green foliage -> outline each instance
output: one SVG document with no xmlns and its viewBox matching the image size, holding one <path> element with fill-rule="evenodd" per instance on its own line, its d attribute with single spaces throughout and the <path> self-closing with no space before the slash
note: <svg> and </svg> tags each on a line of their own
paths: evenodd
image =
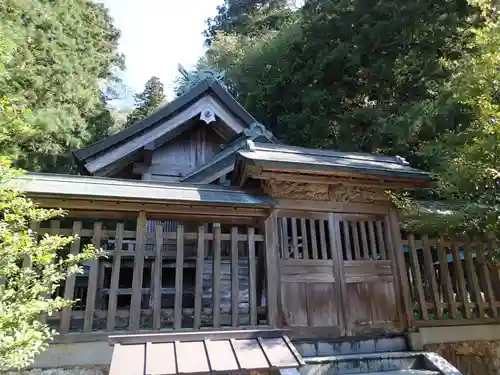
<svg viewBox="0 0 500 375">
<path fill-rule="evenodd" d="M 62 258 L 57 256 L 58 251 L 67 247 L 73 241 L 73 237 L 63 237 L 56 235 L 46 235 L 38 241 L 29 227 L 30 223 L 48 220 L 61 215 L 63 211 L 40 209 L 17 190 L 13 178 L 21 173 L 11 168 L 8 161 L 2 157 L 0 161 L 0 210 L 3 214 L 0 220 L 0 289 L 0 371 L 23 368 L 33 362 L 34 356 L 47 347 L 49 341 L 56 333 L 50 327 L 39 320 L 40 314 L 46 313 L 50 314 L 74 303 L 58 297 L 52 298 L 53 294 L 62 281 L 72 274 L 81 273 L 81 269 L 78 265 L 83 261 L 94 258 L 100 253 L 91 247 L 86 247 L 79 255 Z M 28 261 L 32 264 L 31 268 L 21 266 Z"/>
<path fill-rule="evenodd" d="M 153 113 L 159 106 L 165 103 L 164 85 L 161 82 L 158 77 L 153 76 L 147 81 L 143 92 L 134 95 L 135 103 L 135 108 L 127 117 L 125 128 L 139 121 Z"/>
<path fill-rule="evenodd" d="M 114 26 L 106 8 L 101 4 L 89 1 L 73 0 L 50 1 L 46 0 L 5 0 L 0 3 L 2 22 L 0 33 L 15 46 L 7 56 L 0 56 L 0 60 L 4 63 L 6 73 L 0 79 L 0 97 L 6 97 L 21 107 L 29 107 L 32 111 L 25 119 L 33 130 L 30 137 L 12 138 L 12 147 L 20 151 L 13 156 L 23 156 L 15 161 L 17 165 L 33 170 L 68 171 L 70 167 L 69 150 L 81 146 L 95 139 L 95 132 L 106 133 L 105 128 L 113 124 L 100 122 L 92 125 L 92 120 L 103 110 L 100 99 L 100 87 L 113 78 L 112 69 L 123 65 L 123 58 L 117 52 L 119 32 Z"/>
</svg>

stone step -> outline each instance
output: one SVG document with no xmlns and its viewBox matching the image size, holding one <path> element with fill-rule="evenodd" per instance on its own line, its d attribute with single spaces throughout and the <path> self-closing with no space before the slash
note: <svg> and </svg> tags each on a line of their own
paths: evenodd
<svg viewBox="0 0 500 375">
<path fill-rule="evenodd" d="M 358 373 L 358 375 L 440 375 L 441 373 L 440 371 L 426 370 L 413 369 L 410 369 L 406 370 L 388 371 L 372 372 Z"/>
</svg>

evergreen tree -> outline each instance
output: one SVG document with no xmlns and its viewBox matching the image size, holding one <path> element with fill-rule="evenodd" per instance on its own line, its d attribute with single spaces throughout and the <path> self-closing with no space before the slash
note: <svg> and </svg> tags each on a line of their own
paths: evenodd
<svg viewBox="0 0 500 375">
<path fill-rule="evenodd" d="M 164 87 L 158 77 L 153 76 L 147 81 L 143 92 L 134 95 L 135 104 L 135 108 L 127 117 L 125 128 L 148 116 L 157 108 L 161 105 L 165 103 Z"/>
<path fill-rule="evenodd" d="M 114 68 L 123 66 L 123 57 L 117 53 L 119 32 L 114 26 L 106 8 L 101 4 L 89 1 L 73 0 L 61 0 L 56 2 L 47 0 L 5 0 L 0 2 L 1 27 L 5 37 L 13 41 L 16 47 L 5 65 L 6 74 L 0 78 L 0 97 L 6 96 L 12 102 L 28 107 L 32 110 L 25 119 L 33 130 L 32 135 L 12 139 L 11 148 L 18 150 L 16 161 L 18 165 L 31 170 L 58 171 L 68 171 L 71 164 L 70 150 L 84 145 L 92 140 L 97 127 L 111 125 L 102 123 L 98 125 L 90 123 L 103 110 L 100 99 L 100 85 L 112 78 Z"/>
</svg>

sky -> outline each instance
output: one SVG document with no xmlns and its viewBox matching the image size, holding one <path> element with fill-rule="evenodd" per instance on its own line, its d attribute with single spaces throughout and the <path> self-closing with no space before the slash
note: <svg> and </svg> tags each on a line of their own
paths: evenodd
<svg viewBox="0 0 500 375">
<path fill-rule="evenodd" d="M 121 30 L 119 49 L 125 55 L 127 68 L 122 77 L 125 85 L 131 89 L 126 91 L 126 99 L 117 104 L 121 106 L 130 104 L 133 93 L 142 91 L 145 83 L 151 76 L 158 76 L 164 85 L 167 97 L 173 98 L 172 84 L 178 73 L 177 67 L 179 63 L 188 68 L 193 66 L 204 51 L 203 43 L 204 39 L 202 33 L 205 28 L 205 19 L 216 15 L 216 7 L 224 0 L 103 0 L 113 17 L 115 26 Z"/>
</svg>

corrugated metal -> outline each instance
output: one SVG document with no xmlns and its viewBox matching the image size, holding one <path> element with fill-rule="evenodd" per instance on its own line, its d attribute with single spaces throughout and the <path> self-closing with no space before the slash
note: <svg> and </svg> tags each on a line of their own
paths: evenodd
<svg viewBox="0 0 500 375">
<path fill-rule="evenodd" d="M 140 181 L 96 177 L 30 173 L 17 179 L 19 187 L 29 195 L 40 196 L 76 196 L 80 197 L 118 199 L 122 200 L 167 201 L 217 203 L 264 206 L 273 205 L 275 201 L 264 195 L 254 195 L 238 189 L 214 185 L 197 185 L 177 183 L 151 183 Z"/>
<path fill-rule="evenodd" d="M 114 346 L 113 355 L 109 375 L 164 375 L 204 373 L 235 371 L 264 370 L 301 367 L 305 364 L 302 358 L 290 341 L 287 336 L 272 337 L 264 331 L 260 337 L 257 331 L 249 331 L 251 335 L 236 330 L 232 339 L 230 330 L 223 333 L 211 332 L 187 334 L 167 334 L 124 336 L 109 337 Z"/>
</svg>

